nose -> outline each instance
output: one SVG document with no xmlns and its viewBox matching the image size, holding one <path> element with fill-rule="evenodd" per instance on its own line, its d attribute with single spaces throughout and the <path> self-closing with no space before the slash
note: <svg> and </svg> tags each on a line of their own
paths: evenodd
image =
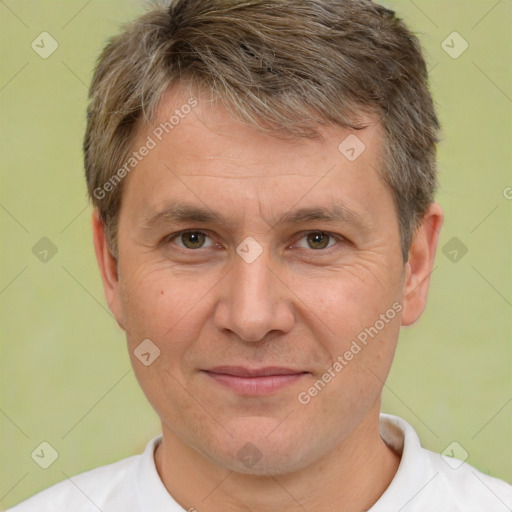
<svg viewBox="0 0 512 512">
<path fill-rule="evenodd" d="M 215 323 L 218 329 L 235 333 L 242 340 L 248 342 L 256 342 L 264 340 L 270 334 L 285 334 L 292 329 L 295 319 L 291 298 L 293 294 L 281 279 L 277 271 L 271 269 L 268 251 L 264 251 L 255 261 L 248 263 L 239 257 L 235 258 L 234 266 L 224 282 L 215 315 Z"/>
</svg>

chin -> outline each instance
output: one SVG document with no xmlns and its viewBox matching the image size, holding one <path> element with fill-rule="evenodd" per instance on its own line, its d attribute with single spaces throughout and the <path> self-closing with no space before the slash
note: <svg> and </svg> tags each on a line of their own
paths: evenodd
<svg viewBox="0 0 512 512">
<path fill-rule="evenodd" d="M 236 473 L 257 476 L 278 476 L 285 475 L 299 471 L 309 466 L 314 461 L 314 457 L 303 457 L 295 452 L 289 452 L 281 451 L 277 453 L 266 450 L 261 453 L 261 458 L 253 463 L 250 461 L 240 461 L 236 455 L 235 457 L 223 455 L 223 466 L 227 469 Z"/>
<path fill-rule="evenodd" d="M 216 463 L 231 471 L 242 474 L 266 476 L 276 476 L 291 473 L 305 468 L 317 459 L 321 450 L 319 446 L 315 448 L 316 444 L 306 432 L 298 426 L 278 432 L 279 427 L 274 423 L 274 432 L 270 429 L 260 429 L 255 424 L 253 430 L 244 430 L 243 434 L 234 435 L 228 442 L 212 446 L 209 455 Z"/>
</svg>

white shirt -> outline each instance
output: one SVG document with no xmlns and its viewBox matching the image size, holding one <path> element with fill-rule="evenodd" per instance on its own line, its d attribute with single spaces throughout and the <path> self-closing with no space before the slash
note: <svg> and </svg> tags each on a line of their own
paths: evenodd
<svg viewBox="0 0 512 512">
<path fill-rule="evenodd" d="M 512 486 L 504 482 L 481 473 L 466 463 L 461 463 L 456 459 L 446 458 L 422 448 L 417 434 L 409 424 L 398 417 L 381 414 L 380 423 L 381 436 L 388 446 L 402 454 L 398 470 L 389 487 L 369 512 L 512 512 Z M 160 435 L 149 442 L 143 453 L 81 474 L 50 487 L 11 509 L 7 512 L 181 512 L 185 510 L 173 499 L 164 486 L 158 474 L 153 457 L 154 451 L 161 439 Z"/>
</svg>

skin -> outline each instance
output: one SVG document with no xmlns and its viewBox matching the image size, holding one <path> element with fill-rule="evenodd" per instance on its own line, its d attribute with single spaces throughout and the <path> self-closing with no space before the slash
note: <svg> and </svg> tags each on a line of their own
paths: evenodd
<svg viewBox="0 0 512 512">
<path fill-rule="evenodd" d="M 392 196 L 377 172 L 383 134 L 377 121 L 367 118 L 368 127 L 356 134 L 367 149 L 352 163 L 337 148 L 351 132 L 339 126 L 323 126 L 320 138 L 295 140 L 264 134 L 231 118 L 222 106 L 197 96 L 198 105 L 125 179 L 118 234 L 118 261 L 111 255 L 97 211 L 93 215 L 94 242 L 108 305 L 126 334 L 134 371 L 144 392 L 162 421 L 163 441 L 154 454 L 157 468 L 165 487 L 183 507 L 212 512 L 249 511 L 332 511 L 341 505 L 346 512 L 370 509 L 386 489 L 398 469 L 399 457 L 383 443 L 378 430 L 381 392 L 392 362 L 401 326 L 413 324 L 423 312 L 443 215 L 440 206 L 432 202 L 414 235 L 407 264 L 402 260 L 398 222 Z M 254 367 L 279 366 L 307 372 L 291 384 L 267 395 L 247 396 L 222 385 L 202 370 L 221 365 Z M 360 332 L 374 324 L 396 302 L 403 308 L 332 380 L 305 405 L 298 401 L 299 393 L 307 391 L 350 346 Z M 156 225 L 145 222 L 156 213 L 178 202 L 218 212 L 224 221 L 162 221 Z M 282 215 L 299 208 L 341 206 L 356 213 L 359 221 L 304 220 L 298 223 L 277 223 Z M 140 126 L 133 147 L 140 148 L 153 128 L 189 98 L 177 87 L 166 92 L 153 126 Z M 146 367 L 133 354 L 144 339 L 150 339 L 160 350 L 160 357 Z M 237 246 L 250 235 L 263 251 L 251 264 L 237 254 Z M 262 457 L 249 468 L 236 454 L 249 442 Z M 170 236 L 185 230 L 200 231 L 208 236 L 176 237 Z"/>
</svg>

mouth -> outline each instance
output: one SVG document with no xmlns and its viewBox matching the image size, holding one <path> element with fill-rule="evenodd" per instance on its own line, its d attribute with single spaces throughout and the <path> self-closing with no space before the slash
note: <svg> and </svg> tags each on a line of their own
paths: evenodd
<svg viewBox="0 0 512 512">
<path fill-rule="evenodd" d="M 240 394 L 247 395 L 261 395 L 273 393 L 290 385 L 305 377 L 309 372 L 287 368 L 279 367 L 265 367 L 260 369 L 237 366 L 220 366 L 202 371 L 215 382 L 232 390 Z"/>
</svg>

